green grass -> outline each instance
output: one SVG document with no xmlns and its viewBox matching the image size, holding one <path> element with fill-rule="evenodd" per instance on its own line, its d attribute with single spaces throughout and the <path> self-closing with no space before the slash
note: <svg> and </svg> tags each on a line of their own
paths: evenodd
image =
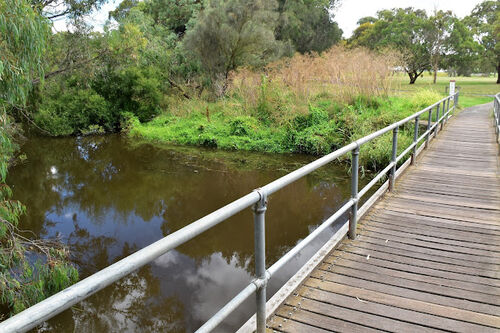
<svg viewBox="0 0 500 333">
<path fill-rule="evenodd" d="M 460 96 L 459 99 L 459 103 L 458 103 L 460 107 L 465 108 L 470 107 L 476 105 L 488 103 L 493 101 L 493 97 L 475 96 L 466 95 L 464 96 Z"/>
<path fill-rule="evenodd" d="M 500 92 L 500 84 L 496 84 L 496 77 L 449 77 L 444 73 L 438 73 L 437 82 L 433 85 L 433 77 L 430 73 L 425 72 L 423 77 L 419 77 L 414 84 L 410 85 L 408 76 L 401 74 L 396 75 L 392 78 L 396 84 L 395 90 L 415 91 L 419 89 L 427 89 L 435 91 L 441 94 L 445 94 L 445 90 L 449 85 L 449 80 L 456 80 L 456 85 L 460 87 L 460 91 L 463 96 L 471 94 L 478 94 L 493 95 Z"/>
</svg>

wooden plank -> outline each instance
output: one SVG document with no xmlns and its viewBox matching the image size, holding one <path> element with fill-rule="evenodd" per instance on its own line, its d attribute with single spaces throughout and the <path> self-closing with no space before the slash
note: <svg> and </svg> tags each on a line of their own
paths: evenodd
<svg viewBox="0 0 500 333">
<path fill-rule="evenodd" d="M 431 328 L 402 321 L 395 320 L 391 318 L 386 318 L 382 321 L 377 314 L 376 315 L 348 307 L 348 304 L 342 304 L 339 306 L 332 303 L 329 304 L 309 298 L 290 297 L 292 298 L 287 299 L 286 304 L 292 307 L 300 307 L 300 309 L 315 313 L 326 314 L 330 317 L 339 319 L 345 322 L 354 322 L 363 326 L 385 331 L 390 332 L 440 332 L 442 331 Z M 294 318 L 293 314 L 291 318 Z"/>
<path fill-rule="evenodd" d="M 333 331 L 323 329 L 313 326 L 282 317 L 276 314 L 268 323 L 268 327 L 273 328 L 273 333 L 276 330 L 283 332 L 301 332 L 320 333 L 331 332 Z"/>
<path fill-rule="evenodd" d="M 322 281 L 319 279 L 312 278 L 304 281 L 304 288 L 314 288 L 349 296 L 356 297 L 362 300 L 383 304 L 405 309 L 413 310 L 419 312 L 457 320 L 486 326 L 500 329 L 500 316 L 484 314 L 451 307 L 448 305 L 441 305 L 413 299 L 367 289 L 356 286 L 328 281 Z M 303 294 L 307 296 L 307 292 Z"/>
<path fill-rule="evenodd" d="M 432 262 L 419 260 L 391 254 L 387 254 L 378 252 L 371 255 L 367 260 L 367 257 L 370 252 L 359 248 L 349 248 L 342 251 L 336 251 L 330 256 L 324 259 L 326 264 L 334 264 L 339 257 L 349 260 L 358 261 L 364 261 L 372 265 L 390 268 L 408 272 L 412 272 L 432 277 L 439 277 L 453 281 L 467 281 L 474 284 L 478 290 L 483 290 L 488 293 L 491 287 L 495 290 L 500 289 L 500 279 L 488 278 L 475 275 L 477 271 L 475 270 L 457 269 L 457 266 L 445 264 L 436 264 Z M 476 285 L 484 285 L 488 288 L 483 289 Z"/>
<path fill-rule="evenodd" d="M 278 329 L 285 331 L 289 331 L 283 327 L 291 318 L 291 320 L 305 324 L 309 326 L 329 331 L 344 332 L 380 332 L 380 331 L 367 326 L 359 325 L 353 322 L 340 320 L 329 316 L 308 311 L 301 308 L 295 308 L 285 304 L 277 310 L 277 315 L 287 320 L 287 322 L 282 323 L 282 328 L 280 328 L 278 323 Z"/>
<path fill-rule="evenodd" d="M 410 201 L 405 201 L 403 200 L 397 201 L 392 196 L 390 206 L 386 201 L 390 200 L 384 200 L 384 202 L 377 205 L 376 209 L 386 209 L 392 211 L 402 212 L 425 216 L 442 218 L 466 222 L 471 222 L 490 225 L 497 227 L 500 226 L 500 222 L 499 217 L 489 216 L 483 216 L 480 212 L 476 212 L 477 214 L 472 210 L 466 210 L 465 208 L 459 209 L 456 207 L 446 207 L 438 205 L 418 205 L 418 206 Z"/>
<path fill-rule="evenodd" d="M 387 228 L 382 224 L 374 223 L 370 221 L 369 223 L 364 223 L 361 229 L 362 231 L 366 231 L 365 235 L 390 240 L 397 241 L 403 243 L 421 246 L 460 253 L 479 255 L 487 257 L 491 257 L 499 259 L 497 263 L 498 265 L 500 262 L 500 246 L 492 245 L 474 243 L 472 239 L 466 240 L 457 240 L 440 237 L 440 235 L 434 236 L 423 235 L 417 232 L 413 233 L 409 231 L 404 232 L 391 228 Z"/>
<path fill-rule="evenodd" d="M 404 285 L 393 285 L 378 281 L 366 280 L 365 277 L 358 274 L 358 277 L 348 275 L 338 274 L 318 270 L 313 272 L 311 276 L 318 279 L 353 286 L 361 287 L 361 288 L 393 295 L 401 296 L 407 298 L 447 306 L 458 308 L 466 310 L 495 316 L 500 313 L 500 307 L 482 303 L 465 299 L 461 299 L 440 294 L 436 294 L 429 292 L 424 292 L 421 290 L 416 290 L 409 288 Z M 336 272 L 341 269 L 337 266 Z M 376 280 L 382 280 L 380 278 Z"/>
<path fill-rule="evenodd" d="M 486 238 L 483 233 L 479 233 L 474 231 L 464 231 L 446 227 L 441 224 L 440 226 L 429 225 L 411 224 L 409 220 L 381 218 L 375 215 L 367 217 L 363 225 L 369 224 L 375 226 L 392 230 L 428 236 L 437 237 L 444 239 L 450 239 L 463 241 L 468 243 L 473 242 L 476 244 L 492 245 L 496 246 L 500 244 L 500 235 L 489 235 Z"/>
<path fill-rule="evenodd" d="M 348 259 L 344 257 L 341 257 L 336 259 L 333 263 L 325 263 L 317 267 L 321 270 L 328 271 L 333 269 L 337 266 L 342 266 L 347 268 L 370 272 L 421 282 L 422 280 L 426 284 L 433 284 L 446 287 L 454 288 L 462 290 L 466 290 L 486 295 L 495 296 L 491 298 L 500 298 L 500 288 L 495 288 L 490 285 L 485 285 L 473 283 L 466 280 L 463 275 L 456 279 L 450 279 L 448 274 L 447 278 L 431 276 L 413 271 L 408 271 L 402 270 L 393 266 L 387 267 L 389 265 L 380 265 L 380 260 L 378 265 L 373 264 L 374 259 L 364 260 L 360 258 L 354 258 Z M 499 305 L 499 301 L 495 301 L 495 305 Z"/>
<path fill-rule="evenodd" d="M 360 276 L 364 280 L 380 283 L 392 286 L 405 286 L 405 288 L 428 293 L 461 299 L 466 299 L 474 302 L 491 305 L 497 308 L 497 313 L 500 313 L 500 298 L 488 294 L 461 289 L 428 282 L 428 280 L 420 280 L 403 273 L 396 271 L 380 267 L 373 267 L 371 271 L 366 269 L 362 270 L 359 266 L 354 268 L 349 266 L 338 265 L 335 263 L 333 267 L 335 275 L 340 274 L 356 278 Z M 332 271 L 327 270 L 323 270 L 321 265 L 318 269 L 317 274 L 313 273 L 313 276 L 324 276 L 325 279 L 332 275 Z"/>
<path fill-rule="evenodd" d="M 394 239 L 386 242 L 389 238 L 379 236 L 379 235 L 362 232 L 359 237 L 362 242 L 367 244 L 368 247 L 381 246 L 389 247 L 393 251 L 405 250 L 420 254 L 444 258 L 450 262 L 463 261 L 461 265 L 472 265 L 478 268 L 500 271 L 500 263 L 499 265 L 500 258 L 496 257 L 489 257 L 478 255 L 469 255 L 469 254 L 453 252 L 452 250 L 432 248 L 433 247 L 425 247 L 424 244 L 418 245 L 420 244 L 401 243 Z"/>
<path fill-rule="evenodd" d="M 375 239 L 368 237 L 363 237 L 362 241 L 357 244 L 357 246 L 374 251 L 380 251 L 390 253 L 396 253 L 408 256 L 412 258 L 423 259 L 438 262 L 453 264 L 457 266 L 472 267 L 480 272 L 487 271 L 498 272 L 500 275 L 500 267 L 483 261 L 479 262 L 472 256 L 468 256 L 461 254 L 456 254 L 451 252 L 441 251 L 433 249 L 421 248 L 417 246 L 403 244 L 395 242 L 385 242 L 385 240 L 379 239 Z"/>
<path fill-rule="evenodd" d="M 412 194 L 405 191 L 398 191 L 398 198 L 399 198 L 417 201 L 421 203 L 426 203 L 443 204 L 464 207 L 476 208 L 483 209 L 487 212 L 500 212 L 499 204 L 488 200 L 483 200 L 474 198 L 470 198 L 465 201 L 462 197 L 455 197 L 450 195 L 446 196 L 435 193 L 429 193 L 425 196 Z"/>
<path fill-rule="evenodd" d="M 389 207 L 383 210 L 379 209 L 375 209 L 370 212 L 373 216 L 389 219 L 393 221 L 408 221 L 409 224 L 423 226 L 435 226 L 457 230 L 468 231 L 485 235 L 500 235 L 500 226 L 486 224 L 479 222 L 474 222 L 451 219 L 417 213 L 394 210 Z"/>
<path fill-rule="evenodd" d="M 345 295 L 315 288 L 309 288 L 305 286 L 298 290 L 298 294 L 295 298 L 295 304 L 299 303 L 304 304 L 305 297 L 329 304 L 332 304 L 377 315 L 381 317 L 387 317 L 398 320 L 404 323 L 413 323 L 419 325 L 426 325 L 415 328 L 410 327 L 405 330 L 401 330 L 401 332 L 408 331 L 425 331 L 429 328 L 458 332 L 497 332 L 497 330 L 491 327 L 486 327 L 482 325 L 465 322 L 461 320 L 452 319 L 404 308 L 404 304 L 398 303 L 397 305 L 384 299 L 382 304 L 379 299 L 370 298 L 366 299 L 363 297 L 367 293 L 358 289 L 360 296 L 350 294 Z M 383 303 L 390 303 L 388 305 Z"/>
</svg>

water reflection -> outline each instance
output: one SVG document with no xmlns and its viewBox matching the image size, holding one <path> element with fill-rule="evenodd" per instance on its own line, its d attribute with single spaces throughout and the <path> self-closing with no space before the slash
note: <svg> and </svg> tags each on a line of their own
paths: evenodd
<svg viewBox="0 0 500 333">
<path fill-rule="evenodd" d="M 26 162 L 13 168 L 8 176 L 16 197 L 27 205 L 28 211 L 22 222 L 23 228 L 33 230 L 39 237 L 59 237 L 69 244 L 74 260 L 83 278 L 95 272 L 251 191 L 312 160 L 305 156 L 281 156 L 144 145 L 130 146 L 126 139 L 114 136 L 53 139 L 47 138 L 33 138 L 22 148 L 28 157 Z M 209 318 L 251 280 L 253 269 L 253 225 L 251 211 L 245 210 L 150 264 L 44 324 L 38 331 L 80 331 L 84 332 L 113 331 L 193 331 Z M 348 177 L 343 169 L 327 166 L 319 172 L 300 180 L 271 197 L 266 220 L 267 263 L 274 262 L 345 202 L 349 194 Z M 319 242 L 290 264 L 271 284 L 269 289 L 272 293 L 313 253 Z M 245 304 L 220 328 L 224 331 L 233 331 L 251 315 L 253 301 Z"/>
</svg>

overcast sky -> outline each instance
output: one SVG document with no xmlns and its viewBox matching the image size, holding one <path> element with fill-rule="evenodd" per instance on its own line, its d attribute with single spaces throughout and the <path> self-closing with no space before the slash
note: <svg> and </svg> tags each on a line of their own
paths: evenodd
<svg viewBox="0 0 500 333">
<path fill-rule="evenodd" d="M 482 0 L 341 0 L 340 6 L 335 12 L 335 20 L 343 31 L 345 38 L 351 37 L 353 31 L 357 26 L 357 22 L 360 18 L 368 16 L 375 16 L 378 11 L 383 9 L 400 8 L 412 7 L 426 10 L 428 14 L 432 13 L 435 8 L 439 10 L 451 10 L 459 17 L 463 17 L 469 14 L 477 4 L 482 2 Z"/>
<path fill-rule="evenodd" d="M 384 9 L 389 9 L 399 7 L 412 7 L 426 10 L 429 15 L 435 8 L 439 10 L 452 10 L 457 16 L 462 17 L 468 15 L 473 8 L 483 0 L 341 0 L 340 4 L 335 13 L 335 19 L 344 33 L 345 38 L 350 37 L 353 31 L 357 26 L 356 22 L 361 18 L 367 16 L 375 16 L 377 11 Z M 90 20 L 97 30 L 102 31 L 102 27 L 105 23 L 108 17 L 108 12 L 114 9 L 122 0 L 112 0 L 103 6 L 99 12 L 93 14 Z M 54 28 L 58 31 L 65 30 L 65 21 L 61 20 L 54 22 Z"/>
</svg>

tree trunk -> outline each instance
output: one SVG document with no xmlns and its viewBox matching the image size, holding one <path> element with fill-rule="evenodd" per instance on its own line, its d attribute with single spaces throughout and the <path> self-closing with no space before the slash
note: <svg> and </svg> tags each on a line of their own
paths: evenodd
<svg viewBox="0 0 500 333">
<path fill-rule="evenodd" d="M 410 79 L 410 83 L 408 84 L 414 84 L 417 78 L 417 73 L 415 72 L 408 72 L 409 77 Z"/>
<path fill-rule="evenodd" d="M 433 80 L 433 84 L 436 84 L 437 78 L 437 72 L 438 70 L 437 63 L 434 67 Z"/>
<path fill-rule="evenodd" d="M 500 84 L 500 60 L 497 66 L 497 82 L 495 83 Z"/>
</svg>

